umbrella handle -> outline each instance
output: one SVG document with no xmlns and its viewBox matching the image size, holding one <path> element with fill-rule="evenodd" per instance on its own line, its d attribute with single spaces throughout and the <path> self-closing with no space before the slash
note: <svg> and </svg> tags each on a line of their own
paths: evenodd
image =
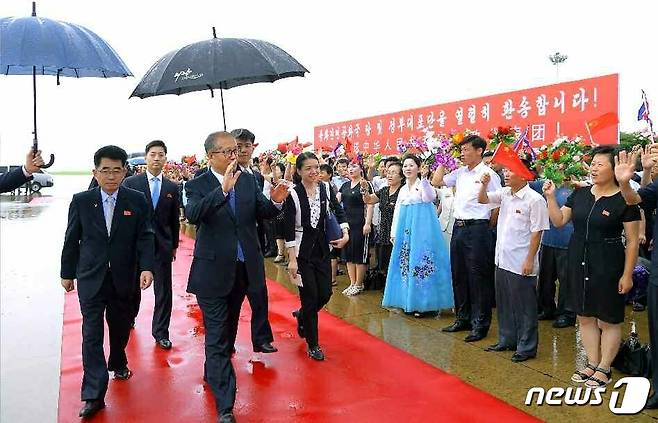
<svg viewBox="0 0 658 423">
<path fill-rule="evenodd" d="M 50 154 L 50 160 L 45 164 L 39 167 L 43 168 L 42 169 L 51 167 L 53 165 L 55 157 L 54 154 Z"/>
<path fill-rule="evenodd" d="M 39 167 L 42 168 L 48 168 L 52 166 L 54 162 L 55 156 L 54 158 L 54 154 L 50 154 L 50 160 L 46 163 L 43 165 Z M 36 136 L 35 136 L 32 147 L 34 154 L 36 154 L 38 150 L 38 142 Z"/>
</svg>

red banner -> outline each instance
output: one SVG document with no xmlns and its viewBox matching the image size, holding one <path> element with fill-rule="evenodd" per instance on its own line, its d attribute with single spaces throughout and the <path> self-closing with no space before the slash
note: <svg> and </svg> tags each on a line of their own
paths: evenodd
<svg viewBox="0 0 658 423">
<path fill-rule="evenodd" d="M 607 113 L 618 113 L 618 74 L 604 76 L 528 89 L 381 115 L 314 127 L 315 149 L 332 150 L 338 143 L 350 139 L 355 152 L 369 153 L 396 154 L 397 140 L 407 140 L 413 137 L 422 137 L 424 128 L 438 133 L 448 133 L 452 131 L 477 130 L 485 139 L 492 128 L 500 126 L 511 126 L 518 132 L 529 128 L 528 137 L 533 147 L 552 142 L 560 135 L 575 136 L 579 135 L 589 140 L 585 123 Z M 613 144 L 618 142 L 618 124 L 601 130 L 594 135 L 594 141 L 600 144 Z"/>
</svg>

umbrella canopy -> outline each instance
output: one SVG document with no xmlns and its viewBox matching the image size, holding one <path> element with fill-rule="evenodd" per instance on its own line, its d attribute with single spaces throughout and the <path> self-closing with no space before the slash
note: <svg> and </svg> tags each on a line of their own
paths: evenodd
<svg viewBox="0 0 658 423">
<path fill-rule="evenodd" d="M 157 61 L 144 76 L 130 96 L 142 98 L 170 94 L 178 95 L 190 92 L 211 89 L 228 89 L 243 85 L 264 82 L 270 82 L 289 77 L 302 76 L 309 71 L 284 50 L 268 42 L 254 39 L 214 38 L 188 45 L 180 49 L 169 53 Z"/>
<path fill-rule="evenodd" d="M 73 77 L 121 77 L 132 76 L 131 72 L 110 45 L 93 32 L 82 26 L 36 16 L 28 17 L 12 17 L 0 18 L 0 73 L 7 75 L 32 75 L 34 66 L 37 74 Z"/>
<path fill-rule="evenodd" d="M 130 96 L 142 98 L 170 94 L 178 95 L 190 92 L 209 89 L 212 96 L 214 88 L 220 90 L 224 128 L 226 131 L 226 121 L 224 107 L 223 90 L 243 85 L 264 82 L 270 82 L 289 77 L 302 76 L 309 71 L 284 50 L 268 42 L 254 39 L 218 38 L 213 27 L 213 39 L 191 44 L 169 53 L 157 61 L 148 71 Z"/>
<path fill-rule="evenodd" d="M 38 149 L 37 122 L 36 74 L 57 76 L 58 85 L 60 76 L 73 77 L 103 77 L 103 78 L 132 76 L 131 72 L 110 45 L 93 32 L 82 26 L 36 16 L 36 4 L 32 2 L 32 17 L 12 17 L 0 18 L 0 74 L 9 75 L 33 75 L 34 127 L 33 149 L 35 153 Z M 44 168 L 50 167 L 54 161 L 54 155 L 51 154 L 49 163 Z"/>
</svg>

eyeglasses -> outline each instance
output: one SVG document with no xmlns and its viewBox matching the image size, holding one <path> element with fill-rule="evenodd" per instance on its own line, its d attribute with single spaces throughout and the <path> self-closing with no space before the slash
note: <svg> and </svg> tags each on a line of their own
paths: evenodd
<svg viewBox="0 0 658 423">
<path fill-rule="evenodd" d="M 118 176 L 126 170 L 124 169 L 108 169 L 104 168 L 96 171 L 100 173 L 100 174 L 107 177 L 108 176 Z"/>
<path fill-rule="evenodd" d="M 236 155 L 238 153 L 238 149 L 231 149 L 227 150 L 219 150 L 211 151 L 208 153 L 213 154 L 218 153 L 223 155 L 226 157 L 228 157 Z"/>
</svg>

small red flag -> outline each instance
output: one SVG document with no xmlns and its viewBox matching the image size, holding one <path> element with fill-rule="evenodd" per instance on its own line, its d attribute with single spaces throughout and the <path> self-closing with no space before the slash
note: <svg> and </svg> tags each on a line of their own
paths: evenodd
<svg viewBox="0 0 658 423">
<path fill-rule="evenodd" d="M 602 115 L 590 121 L 587 121 L 587 126 L 591 135 L 597 132 L 610 126 L 616 125 L 619 122 L 617 114 L 613 112 L 609 112 Z"/>
<path fill-rule="evenodd" d="M 345 141 L 344 145 L 345 149 L 345 154 L 347 155 L 351 155 L 353 152 L 353 146 L 349 138 L 345 137 Z"/>
<path fill-rule="evenodd" d="M 508 145 L 501 142 L 497 147 L 492 158 L 492 161 L 500 164 L 517 175 L 529 181 L 536 179 L 533 174 L 525 165 L 514 150 Z"/>
</svg>

